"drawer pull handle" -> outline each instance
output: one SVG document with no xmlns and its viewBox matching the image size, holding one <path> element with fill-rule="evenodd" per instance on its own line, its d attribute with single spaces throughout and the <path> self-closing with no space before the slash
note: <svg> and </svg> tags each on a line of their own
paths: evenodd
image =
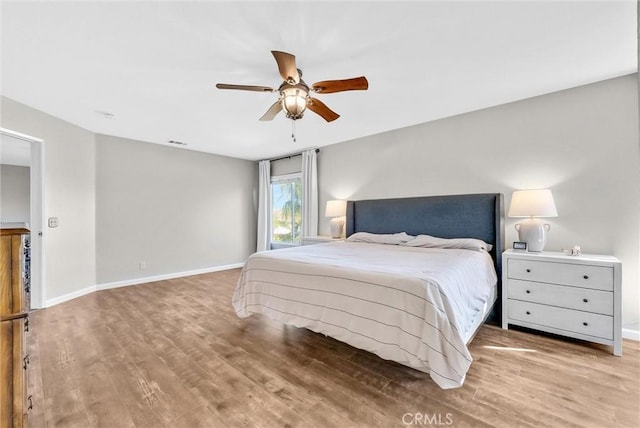
<svg viewBox="0 0 640 428">
<path fill-rule="evenodd" d="M 588 326 L 589 325 L 588 322 L 583 322 L 583 326 Z"/>
<path fill-rule="evenodd" d="M 531 314 L 530 311 L 526 311 L 526 314 L 529 315 Z"/>
<path fill-rule="evenodd" d="M 584 303 L 588 303 L 590 301 L 586 298 L 584 298 L 583 301 Z"/>
<path fill-rule="evenodd" d="M 588 275 L 584 275 L 583 277 L 585 280 L 589 279 L 589 276 Z"/>
<path fill-rule="evenodd" d="M 27 370 L 27 366 L 30 364 L 29 355 L 27 354 L 23 359 L 23 369 L 26 370 Z"/>
<path fill-rule="evenodd" d="M 526 269 L 526 272 L 529 273 L 531 272 L 531 269 Z"/>
<path fill-rule="evenodd" d="M 29 395 L 27 399 L 28 399 L 29 404 L 28 406 L 28 410 L 34 409 L 33 408 L 33 406 L 32 395 Z"/>
<path fill-rule="evenodd" d="M 530 290 L 526 290 L 526 293 L 529 294 L 531 293 Z"/>
</svg>

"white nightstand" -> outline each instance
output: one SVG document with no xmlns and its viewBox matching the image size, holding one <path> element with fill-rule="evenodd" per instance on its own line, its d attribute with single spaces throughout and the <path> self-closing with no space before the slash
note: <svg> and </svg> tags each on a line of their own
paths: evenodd
<svg viewBox="0 0 640 428">
<path fill-rule="evenodd" d="M 311 245 L 330 242 L 344 241 L 344 238 L 333 238 L 329 236 L 306 236 L 302 238 L 302 245 Z"/>
<path fill-rule="evenodd" d="M 570 256 L 564 253 L 552 252 L 533 253 L 508 250 L 502 254 L 503 267 L 502 280 L 503 287 L 502 298 L 502 327 L 506 329 L 511 324 L 612 346 L 614 355 L 620 356 L 622 352 L 621 329 L 621 262 L 613 256 L 590 255 Z"/>
</svg>

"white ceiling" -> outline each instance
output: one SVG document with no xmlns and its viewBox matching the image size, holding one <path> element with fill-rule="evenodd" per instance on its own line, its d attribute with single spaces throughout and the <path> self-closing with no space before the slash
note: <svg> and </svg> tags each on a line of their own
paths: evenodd
<svg viewBox="0 0 640 428">
<path fill-rule="evenodd" d="M 304 148 L 327 145 L 632 73 L 637 71 L 636 1 L 556 1 L 340 2 L 323 1 L 307 2 L 114 2 L 2 1 L 2 91 L 3 95 L 95 132 L 162 144 L 175 139 L 189 144 L 186 148 L 254 160 L 295 152 Z M 281 82 L 271 49 L 294 53 L 307 83 L 366 75 L 370 90 L 316 95 L 342 117 L 329 124 L 310 111 L 296 123 L 297 143 L 291 140 L 291 122 L 281 114 L 271 122 L 257 121 L 278 96 L 274 93 L 217 90 L 217 82 L 277 87 Z M 99 112 L 113 113 L 109 119 Z"/>
</svg>

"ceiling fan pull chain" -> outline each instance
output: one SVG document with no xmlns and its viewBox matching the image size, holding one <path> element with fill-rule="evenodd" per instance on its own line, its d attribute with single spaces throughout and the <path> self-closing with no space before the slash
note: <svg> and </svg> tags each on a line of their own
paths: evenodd
<svg viewBox="0 0 640 428">
<path fill-rule="evenodd" d="M 292 135 L 291 135 L 293 142 L 296 142 L 295 129 L 295 120 L 292 120 Z"/>
</svg>

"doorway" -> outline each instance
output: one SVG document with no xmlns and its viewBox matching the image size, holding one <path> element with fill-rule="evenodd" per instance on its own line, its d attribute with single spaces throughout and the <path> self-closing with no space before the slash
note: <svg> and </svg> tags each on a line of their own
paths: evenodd
<svg viewBox="0 0 640 428">
<path fill-rule="evenodd" d="M 0 147 L 3 159 L 12 159 L 7 161 L 13 164 L 23 164 L 28 163 L 29 171 L 29 208 L 28 221 L 31 235 L 31 308 L 44 308 L 45 296 L 45 282 L 43 240 L 44 220 L 44 173 L 43 169 L 44 143 L 41 139 L 0 127 Z"/>
</svg>

